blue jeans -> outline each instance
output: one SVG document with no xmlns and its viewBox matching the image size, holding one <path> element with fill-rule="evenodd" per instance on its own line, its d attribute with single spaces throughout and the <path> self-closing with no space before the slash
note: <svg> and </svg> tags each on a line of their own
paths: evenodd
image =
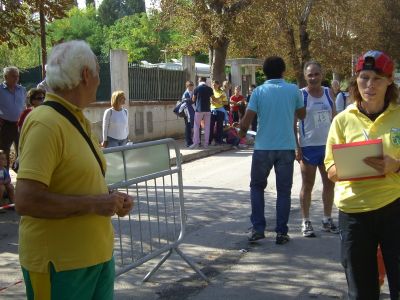
<svg viewBox="0 0 400 300">
<path fill-rule="evenodd" d="M 348 285 L 348 298 L 351 300 L 362 299 L 371 300 L 379 299 L 380 290 L 378 280 L 377 253 L 378 243 L 381 248 L 387 276 L 391 299 L 395 300 L 400 298 L 400 205 L 400 198 L 379 209 L 367 212 L 359 213 L 346 213 L 339 210 L 339 223 L 341 243 L 341 256 L 342 264 L 344 268 Z"/>
<path fill-rule="evenodd" d="M 118 140 L 120 139 L 115 139 L 109 136 L 107 136 L 107 142 L 108 140 L 107 148 L 121 146 L 126 145 L 128 140 L 126 139 Z"/>
<path fill-rule="evenodd" d="M 264 195 L 264 191 L 267 185 L 267 179 L 272 168 L 274 167 L 276 176 L 276 187 L 277 191 L 276 208 L 276 225 L 275 229 L 276 233 L 287 234 L 288 230 L 287 225 L 289 218 L 291 203 L 291 191 L 293 179 L 293 173 L 295 154 L 294 150 L 254 150 L 252 160 L 250 190 L 252 211 L 250 219 L 253 225 L 254 230 L 261 233 L 265 231 L 266 224 L 264 212 L 265 204 Z"/>
</svg>

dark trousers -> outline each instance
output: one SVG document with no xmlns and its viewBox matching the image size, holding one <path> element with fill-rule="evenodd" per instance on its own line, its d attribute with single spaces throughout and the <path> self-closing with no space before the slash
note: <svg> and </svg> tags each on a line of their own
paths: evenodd
<svg viewBox="0 0 400 300">
<path fill-rule="evenodd" d="M 237 111 L 232 111 L 232 116 L 233 122 L 239 122 L 239 112 Z"/>
<path fill-rule="evenodd" d="M 192 134 L 192 130 L 193 126 L 192 127 L 193 122 L 188 122 L 188 118 L 186 117 L 184 117 L 185 127 L 185 138 L 186 146 L 189 146 L 193 144 Z"/>
<path fill-rule="evenodd" d="M 9 157 L 11 145 L 14 143 L 15 148 L 16 152 L 16 155 L 18 155 L 18 149 L 19 135 L 17 126 L 16 122 L 11 122 L 3 120 L 2 119 L 2 123 L 0 126 L 0 150 L 2 150 L 6 153 L 7 161 L 7 170 L 9 167 L 9 163 L 10 159 Z"/>
<path fill-rule="evenodd" d="M 211 115 L 210 128 L 210 138 L 209 142 L 211 143 L 214 138 L 215 142 L 220 144 L 223 140 L 223 124 L 225 116 L 224 112 L 220 111 L 213 111 Z"/>
<path fill-rule="evenodd" d="M 397 200 L 382 208 L 370 212 L 349 214 L 339 211 L 339 221 L 341 244 L 341 256 L 342 264 L 345 270 L 348 287 L 348 293 L 349 299 L 353 300 L 357 299 L 364 300 L 379 300 L 380 289 L 378 279 L 377 254 L 378 243 L 381 248 L 386 269 L 391 299 L 395 300 L 399 299 L 400 285 L 400 199 Z"/>
</svg>

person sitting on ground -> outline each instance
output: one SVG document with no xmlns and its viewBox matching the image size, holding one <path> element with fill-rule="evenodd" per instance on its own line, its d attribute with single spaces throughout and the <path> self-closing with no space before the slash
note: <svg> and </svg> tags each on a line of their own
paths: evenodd
<svg viewBox="0 0 400 300">
<path fill-rule="evenodd" d="M 14 203 L 14 187 L 11 182 L 11 178 L 9 172 L 6 167 L 7 163 L 7 159 L 6 154 L 3 150 L 0 150 L 0 197 L 1 205 L 10 204 Z"/>
<path fill-rule="evenodd" d="M 18 131 L 21 132 L 22 126 L 27 116 L 32 110 L 34 108 L 42 104 L 45 98 L 46 91 L 38 88 L 33 88 L 28 91 L 27 96 L 27 107 L 21 114 L 17 123 Z"/>
<path fill-rule="evenodd" d="M 240 138 L 238 132 L 239 127 L 239 123 L 236 122 L 231 125 L 226 125 L 224 128 L 224 132 L 223 134 L 227 144 L 232 144 L 235 149 L 240 148 L 247 148 L 246 139 L 244 138 Z"/>
</svg>

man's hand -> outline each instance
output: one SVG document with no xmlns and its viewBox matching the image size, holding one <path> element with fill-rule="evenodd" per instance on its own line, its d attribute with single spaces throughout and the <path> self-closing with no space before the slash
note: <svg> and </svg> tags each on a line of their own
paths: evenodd
<svg viewBox="0 0 400 300">
<path fill-rule="evenodd" d="M 123 207 L 118 211 L 116 212 L 119 217 L 123 217 L 127 215 L 132 210 L 134 203 L 134 198 L 126 194 L 120 193 L 124 198 Z"/>
<path fill-rule="evenodd" d="M 114 192 L 110 194 L 99 195 L 96 202 L 94 204 L 93 202 L 92 211 L 93 213 L 98 215 L 105 216 L 112 216 L 118 212 L 123 208 L 125 199 L 124 194 L 116 192 Z"/>
</svg>

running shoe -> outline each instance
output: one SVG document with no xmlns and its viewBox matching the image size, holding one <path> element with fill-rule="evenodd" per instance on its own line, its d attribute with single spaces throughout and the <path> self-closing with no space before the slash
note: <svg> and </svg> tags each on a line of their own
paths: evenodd
<svg viewBox="0 0 400 300">
<path fill-rule="evenodd" d="M 304 237 L 316 237 L 312 225 L 310 220 L 303 222 L 302 227 L 302 233 Z"/>
<path fill-rule="evenodd" d="M 337 234 L 339 233 L 339 229 L 338 228 L 334 223 L 332 219 L 333 218 L 329 218 L 327 222 L 322 221 L 322 225 L 321 230 L 323 231 L 332 233 Z"/>
</svg>

